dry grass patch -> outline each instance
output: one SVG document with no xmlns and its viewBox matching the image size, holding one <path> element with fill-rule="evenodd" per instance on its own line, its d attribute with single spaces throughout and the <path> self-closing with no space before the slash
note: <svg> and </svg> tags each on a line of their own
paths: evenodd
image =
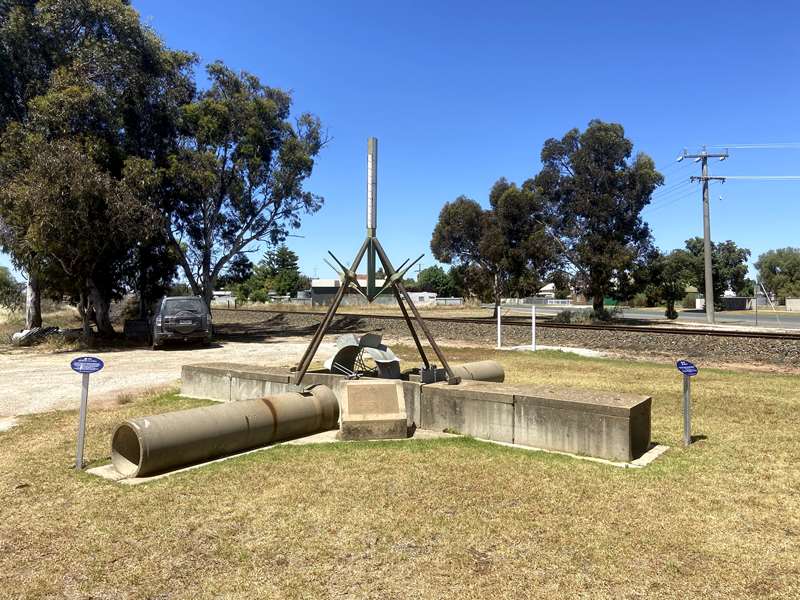
<svg viewBox="0 0 800 600">
<path fill-rule="evenodd" d="M 512 450 L 467 439 L 284 447 L 249 455 L 141 486 L 121 486 L 68 470 L 74 450 L 76 413 L 58 413 L 22 418 L 20 426 L 0 436 L 0 596 L 125 598 L 300 597 L 440 598 L 517 597 L 796 597 L 800 592 L 800 450 L 798 443 L 800 380 L 794 376 L 702 369 L 695 381 L 695 431 L 708 437 L 687 450 L 680 448 L 680 379 L 674 366 L 583 358 L 554 352 L 531 354 L 448 348 L 455 362 L 495 356 L 505 364 L 509 380 L 653 394 L 653 440 L 676 446 L 646 470 L 623 470 L 558 456 Z M 111 430 L 124 417 L 194 406 L 201 403 L 167 393 L 89 415 L 87 458 L 106 461 Z M 400 347 L 400 355 L 414 361 L 410 347 Z"/>
</svg>

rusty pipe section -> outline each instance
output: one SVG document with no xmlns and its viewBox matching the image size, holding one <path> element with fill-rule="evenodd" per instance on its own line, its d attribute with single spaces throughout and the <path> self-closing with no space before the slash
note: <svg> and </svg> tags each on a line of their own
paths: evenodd
<svg viewBox="0 0 800 600">
<path fill-rule="evenodd" d="M 504 382 L 504 370 L 501 364 L 495 361 L 485 360 L 455 366 L 451 368 L 455 375 L 463 380 L 471 380 L 493 382 Z"/>
<path fill-rule="evenodd" d="M 338 428 L 339 403 L 329 387 L 319 385 L 309 387 L 306 391 L 285 393 L 254 400 L 239 401 L 126 420 L 117 427 L 112 438 L 111 462 L 119 473 L 127 477 L 145 476 L 209 459 L 216 458 L 277 442 Z"/>
</svg>

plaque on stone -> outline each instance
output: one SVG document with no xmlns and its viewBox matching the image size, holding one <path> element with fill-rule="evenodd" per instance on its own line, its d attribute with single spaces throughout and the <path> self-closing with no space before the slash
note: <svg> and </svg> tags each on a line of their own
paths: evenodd
<svg viewBox="0 0 800 600">
<path fill-rule="evenodd" d="M 407 419 L 402 382 L 395 380 L 375 380 L 361 379 L 347 382 L 341 395 L 342 413 L 341 439 L 348 440 L 398 439 L 407 437 Z"/>
</svg>

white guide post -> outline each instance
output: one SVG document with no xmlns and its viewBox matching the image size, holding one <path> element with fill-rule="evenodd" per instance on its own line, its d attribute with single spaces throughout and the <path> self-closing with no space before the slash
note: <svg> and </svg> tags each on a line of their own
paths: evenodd
<svg viewBox="0 0 800 600">
<path fill-rule="evenodd" d="M 531 311 L 531 350 L 536 352 L 536 306 L 532 304 Z"/>
</svg>

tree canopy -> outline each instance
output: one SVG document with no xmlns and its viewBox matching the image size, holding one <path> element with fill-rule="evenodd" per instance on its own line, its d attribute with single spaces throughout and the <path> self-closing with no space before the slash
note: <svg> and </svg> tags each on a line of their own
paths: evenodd
<svg viewBox="0 0 800 600">
<path fill-rule="evenodd" d="M 780 298 L 800 296 L 800 248 L 787 247 L 768 251 L 760 255 L 755 264 L 760 280 L 769 292 Z"/>
<path fill-rule="evenodd" d="M 324 141 L 319 120 L 306 112 L 290 123 L 291 97 L 289 93 L 262 84 L 256 76 L 245 72 L 238 74 L 217 61 L 207 67 L 210 88 L 183 108 L 180 150 L 172 157 L 170 168 L 164 172 L 158 201 L 165 218 L 167 233 L 177 254 L 185 276 L 195 293 L 204 297 L 209 305 L 217 279 L 231 259 L 252 244 L 262 242 L 275 245 L 283 241 L 291 230 L 299 227 L 302 215 L 316 212 L 322 205 L 323 199 L 303 188 Z"/>
<path fill-rule="evenodd" d="M 436 293 L 440 297 L 455 297 L 458 293 L 457 286 L 450 273 L 445 271 L 441 266 L 435 265 L 421 270 L 414 285 L 415 288 L 421 291 Z"/>
<path fill-rule="evenodd" d="M 633 143 L 626 137 L 622 125 L 593 120 L 583 132 L 575 129 L 569 131 L 560 139 L 547 139 L 541 153 L 543 168 L 531 183 L 546 199 L 553 217 L 553 233 L 561 242 L 562 255 L 574 265 L 579 285 L 591 297 L 596 311 L 602 311 L 604 297 L 622 295 L 635 265 L 643 261 L 652 245 L 649 227 L 641 217 L 641 211 L 649 204 L 652 193 L 664 180 L 649 156 L 639 152 L 631 161 Z"/>
<path fill-rule="evenodd" d="M 23 285 L 16 281 L 7 267 L 0 266 L 0 308 L 13 312 L 17 311 L 24 305 Z"/>
<path fill-rule="evenodd" d="M 748 284 L 747 275 L 747 261 L 750 255 L 750 250 L 738 247 L 732 240 L 718 243 L 712 243 L 712 271 L 714 296 L 713 301 L 716 309 L 722 309 L 722 297 L 725 291 L 730 290 L 739 295 L 744 293 Z M 689 268 L 692 274 L 692 283 L 700 290 L 705 289 L 704 248 L 703 238 L 695 237 L 686 240 L 686 249 L 690 258 Z"/>
<path fill-rule="evenodd" d="M 461 268 L 470 291 L 480 296 L 489 295 L 498 307 L 502 293 L 513 293 L 521 296 L 535 294 L 542 287 L 545 277 L 558 265 L 557 248 L 553 239 L 546 230 L 546 224 L 551 218 L 543 197 L 528 184 L 520 187 L 501 178 L 494 185 L 489 194 L 490 209 L 483 209 L 476 201 L 462 196 L 442 207 L 430 246 L 437 260 Z"/>
<path fill-rule="evenodd" d="M 128 280 L 141 280 L 130 272 L 144 261 L 135 258 L 157 232 L 132 182 L 138 181 L 143 162 L 165 161 L 177 132 L 178 107 L 192 97 L 193 87 L 189 71 L 195 59 L 189 54 L 167 50 L 154 32 L 142 25 L 136 12 L 125 2 L 113 0 L 44 0 L 4 2 L 0 33 L 0 78 L 4 83 L 0 112 L 0 219 L 3 223 L 1 244 L 17 265 L 29 274 L 29 283 L 42 280 L 52 294 L 66 294 L 79 299 L 83 315 L 94 315 L 100 331 L 112 333 L 107 311 L 108 302 Z M 129 220 L 138 210 L 141 220 Z"/>
</svg>

